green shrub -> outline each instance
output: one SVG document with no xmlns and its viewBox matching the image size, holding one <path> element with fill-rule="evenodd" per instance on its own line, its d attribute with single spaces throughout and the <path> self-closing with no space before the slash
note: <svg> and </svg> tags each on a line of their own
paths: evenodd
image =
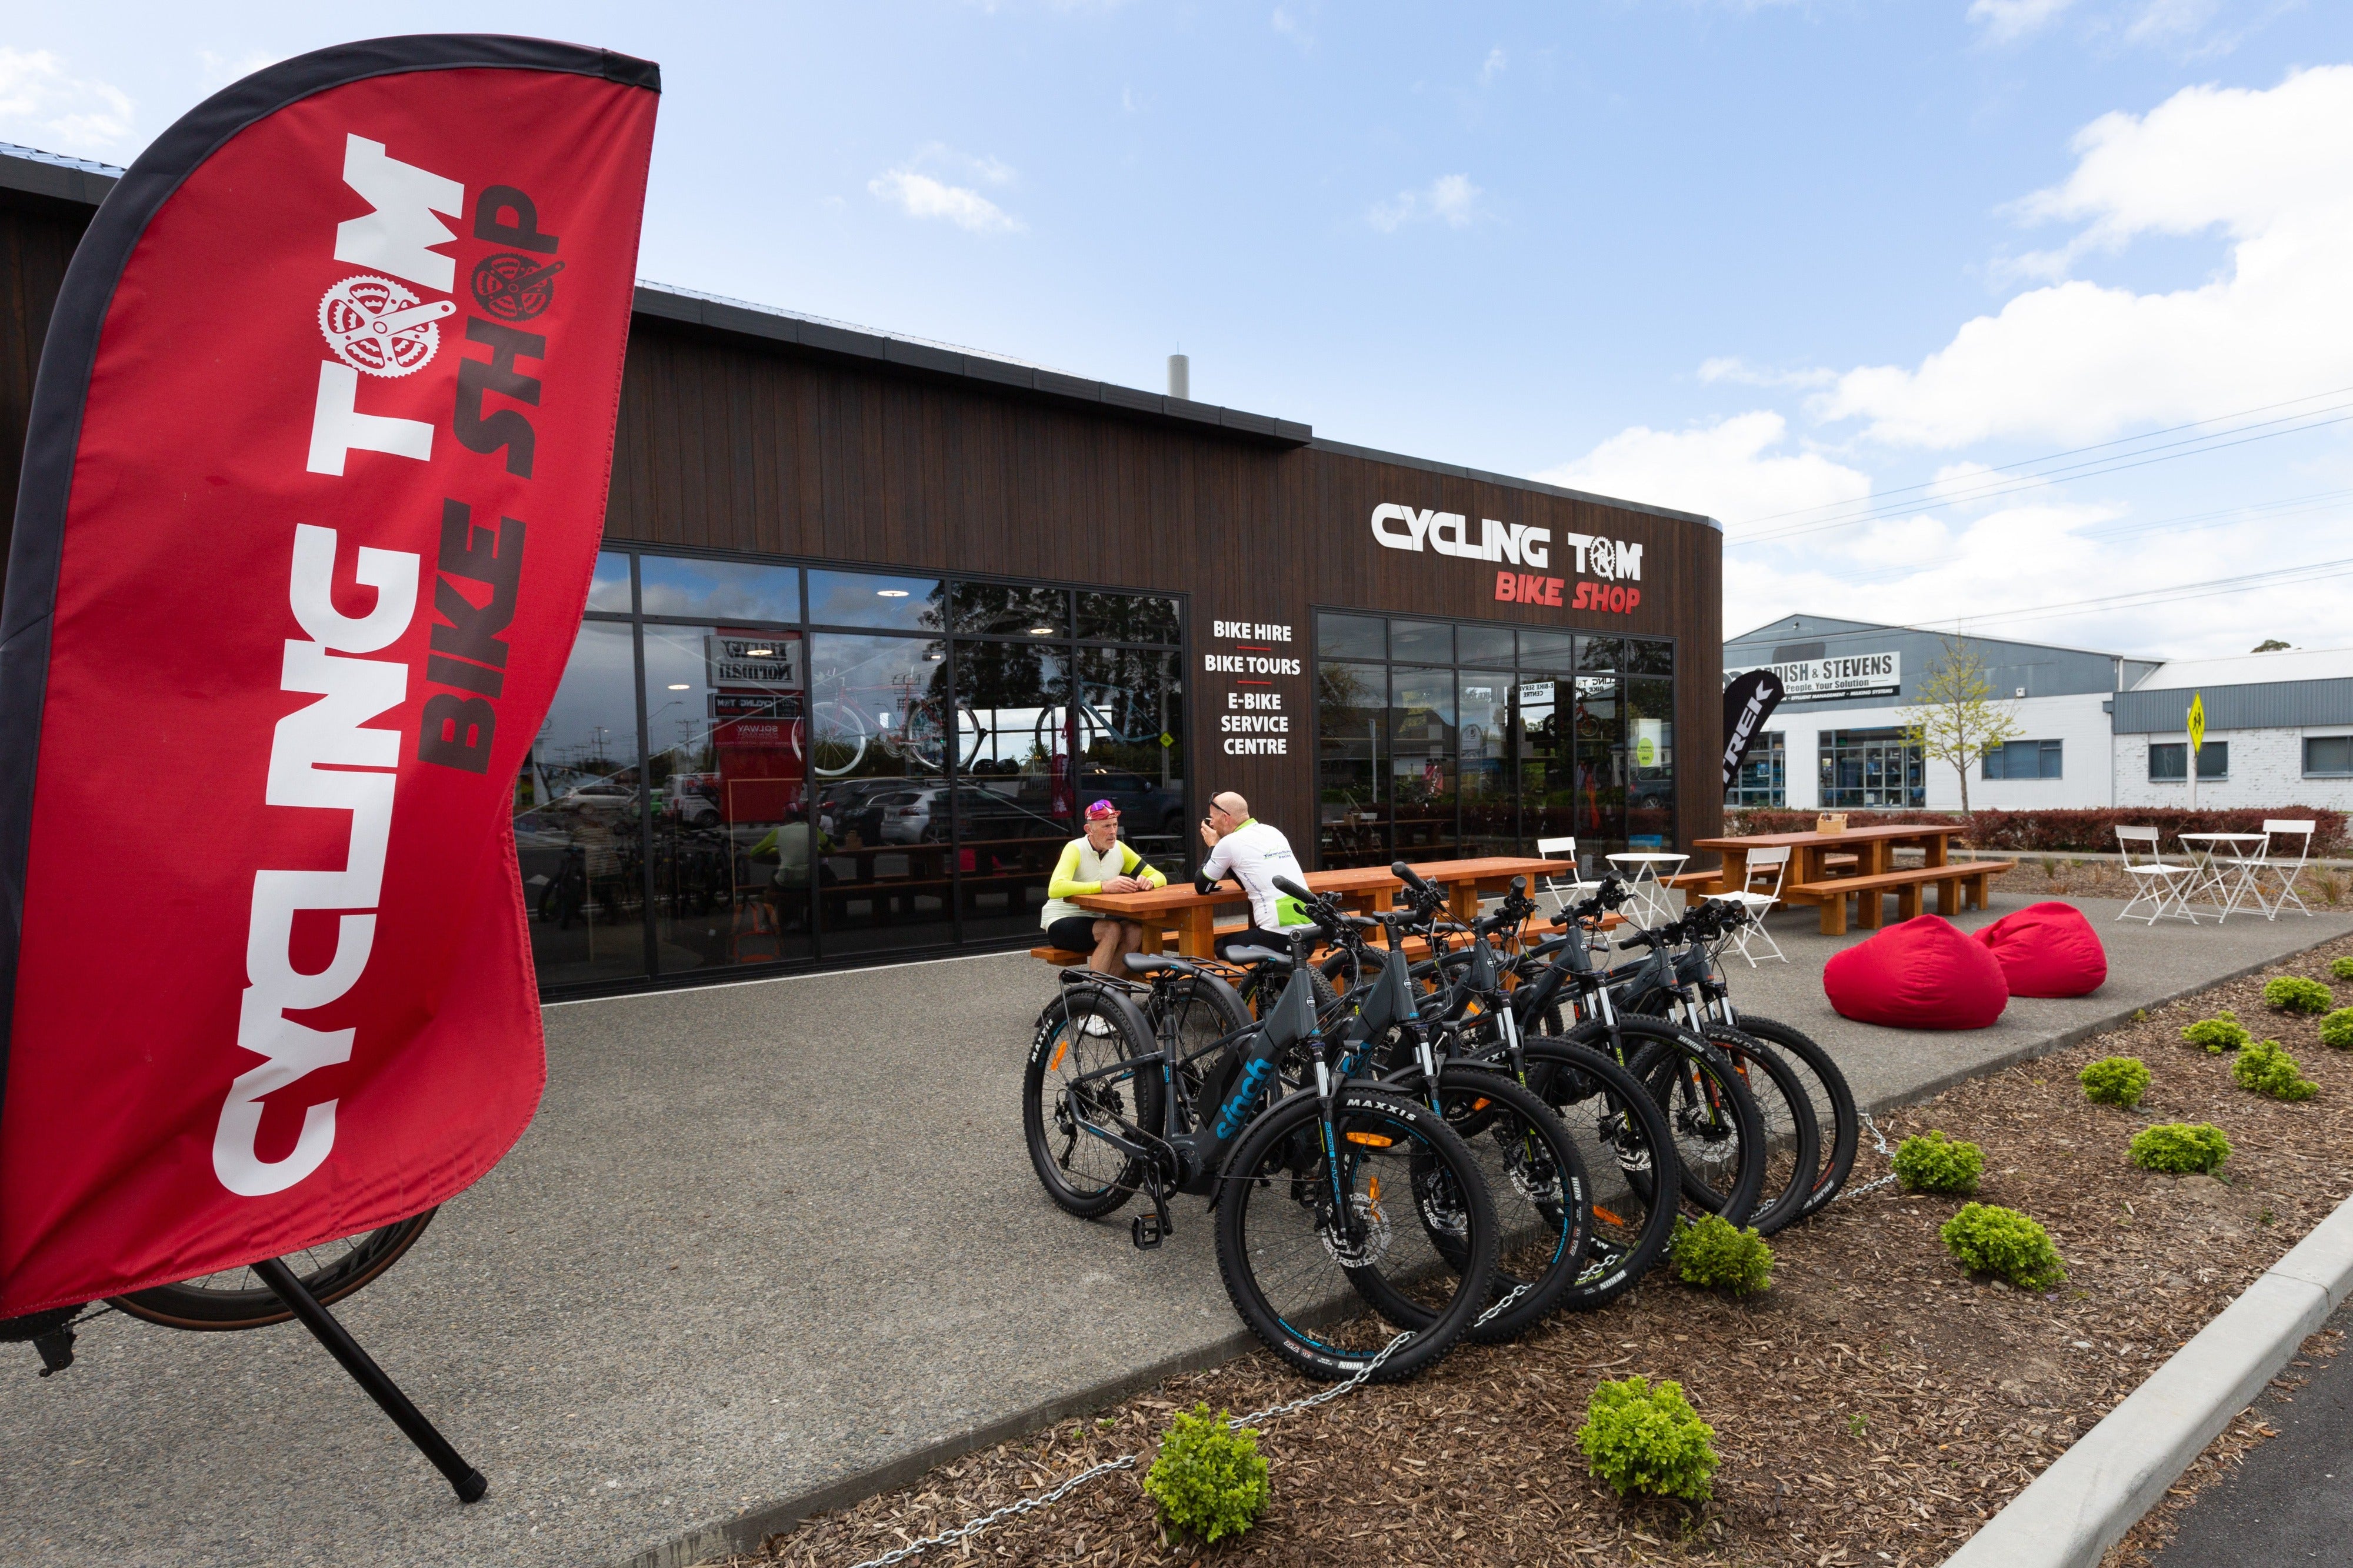
<svg viewBox="0 0 2353 1568">
<path fill-rule="evenodd" d="M 1984 1167 L 1980 1146 L 1967 1141 L 1948 1141 L 1942 1130 L 1932 1130 L 1928 1134 L 1906 1137 L 1893 1158 L 1894 1171 L 1908 1189 L 1942 1194 L 1967 1194 L 1974 1192 Z"/>
<path fill-rule="evenodd" d="M 2283 975 L 2267 982 L 2263 989 L 2263 1001 L 2266 1005 L 2276 1010 L 2306 1014 L 2323 1014 L 2331 1007 L 2335 1000 L 2327 986 L 2317 981 L 2304 977 Z"/>
<path fill-rule="evenodd" d="M 2333 958 L 2329 964 L 2329 972 L 2334 978 L 2340 981 L 2353 981 L 2353 955 Z"/>
<path fill-rule="evenodd" d="M 2322 1019 L 2319 1031 L 2321 1040 L 2324 1045 L 2337 1049 L 2353 1049 L 2353 1006 L 2335 1009 Z"/>
<path fill-rule="evenodd" d="M 2228 1139 L 2220 1129 L 2209 1123 L 2178 1123 L 2153 1124 L 2133 1138 L 2129 1150 L 2131 1163 L 2140 1168 L 2157 1173 L 2210 1174 L 2225 1163 L 2232 1151 Z"/>
<path fill-rule="evenodd" d="M 1718 1215 L 1709 1215 L 1695 1224 L 1679 1221 L 1671 1244 L 1670 1256 L 1677 1277 L 1686 1283 L 1706 1289 L 1723 1288 L 1736 1298 L 1769 1289 L 1774 1258 L 1771 1249 L 1755 1228 L 1737 1229 Z"/>
<path fill-rule="evenodd" d="M 1143 1482 L 1145 1489 L 1157 1503 L 1164 1526 L 1196 1536 L 1209 1544 L 1247 1531 L 1263 1510 L 1270 1498 L 1267 1461 L 1258 1453 L 1255 1431 L 1231 1428 L 1225 1410 L 1213 1416 L 1205 1403 L 1176 1416 Z"/>
<path fill-rule="evenodd" d="M 2299 1063 L 2275 1041 L 2267 1040 L 2243 1048 L 2232 1066 L 2232 1077 L 2241 1088 L 2284 1101 L 2295 1102 L 2312 1099 L 2318 1087 L 2302 1075 Z"/>
<path fill-rule="evenodd" d="M 2065 1281 L 2062 1259 L 2041 1224 L 2014 1209 L 1972 1202 L 1963 1205 L 1938 1232 L 1952 1256 L 1968 1269 L 1997 1275 L 2021 1289 L 2047 1289 Z"/>
<path fill-rule="evenodd" d="M 2108 1057 L 2086 1065 L 2078 1076 L 2088 1100 L 2130 1108 L 2137 1106 L 2151 1082 L 2151 1072 L 2140 1059 L 2130 1057 Z"/>
<path fill-rule="evenodd" d="M 2189 1043 L 2201 1047 L 2211 1054 L 2220 1054 L 2242 1048 L 2253 1037 L 2237 1019 L 2233 1011 L 2225 1009 L 2213 1017 L 2198 1021 L 2182 1030 L 2182 1037 Z"/>
<path fill-rule="evenodd" d="M 1654 1391 L 1639 1373 L 1618 1382 L 1603 1381 L 1594 1391 L 1577 1439 L 1593 1475 L 1623 1495 L 1637 1491 L 1703 1504 L 1713 1495 L 1709 1478 L 1720 1461 L 1711 1444 L 1715 1429 L 1695 1414 L 1675 1381 L 1662 1381 Z"/>
</svg>

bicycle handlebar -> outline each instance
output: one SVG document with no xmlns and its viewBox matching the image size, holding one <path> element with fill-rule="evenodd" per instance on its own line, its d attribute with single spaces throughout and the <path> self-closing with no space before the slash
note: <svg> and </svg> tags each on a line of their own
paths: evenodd
<svg viewBox="0 0 2353 1568">
<path fill-rule="evenodd" d="M 1391 875 L 1396 877 L 1409 888 L 1420 894 L 1430 895 L 1437 891 L 1406 862 L 1399 860 L 1392 863 L 1389 868 Z"/>
</svg>

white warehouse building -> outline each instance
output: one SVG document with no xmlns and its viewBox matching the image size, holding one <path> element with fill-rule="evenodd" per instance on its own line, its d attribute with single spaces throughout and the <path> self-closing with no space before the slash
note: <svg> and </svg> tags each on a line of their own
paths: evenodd
<svg viewBox="0 0 2353 1568">
<path fill-rule="evenodd" d="M 2017 809 L 2189 805 L 2187 713 L 2193 696 L 2201 699 L 2207 722 L 2197 795 L 2200 806 L 2327 806 L 2353 811 L 2353 649 L 2302 650 L 2170 662 L 2111 652 L 1967 637 L 2019 727 L 2019 737 L 1969 764 L 1968 802 L 1975 808 Z M 1944 650 L 1945 636 L 1919 628 L 1796 615 L 1726 641 L 1725 679 L 1760 667 L 1776 670 L 1788 692 L 1758 737 L 1725 801 L 1727 807 L 1771 805 L 1799 810 L 1960 809 L 1962 784 L 1949 763 L 1929 762 L 1903 742 L 1904 712 Z"/>
</svg>

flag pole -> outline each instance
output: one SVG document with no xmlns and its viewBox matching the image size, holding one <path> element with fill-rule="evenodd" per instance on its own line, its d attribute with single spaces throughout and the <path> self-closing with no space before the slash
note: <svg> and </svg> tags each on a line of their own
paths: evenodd
<svg viewBox="0 0 2353 1568">
<path fill-rule="evenodd" d="M 480 1471 L 470 1465 L 280 1259 L 270 1258 L 251 1265 L 258 1275 L 450 1483 L 461 1503 L 473 1503 L 486 1494 L 489 1483 Z"/>
</svg>

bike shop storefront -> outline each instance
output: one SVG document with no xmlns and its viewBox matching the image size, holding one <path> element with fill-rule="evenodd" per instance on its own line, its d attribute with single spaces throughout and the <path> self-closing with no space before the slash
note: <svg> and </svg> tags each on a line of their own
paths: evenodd
<svg viewBox="0 0 2353 1568">
<path fill-rule="evenodd" d="M 1173 878 L 1189 874 L 1180 608 L 1177 598 L 626 551 L 606 552 L 557 699 L 517 783 L 514 831 L 541 981 L 550 990 L 701 977 L 777 963 L 839 962 L 1032 935 L 1053 865 L 1087 801 L 1113 799 L 1129 842 Z"/>
</svg>

